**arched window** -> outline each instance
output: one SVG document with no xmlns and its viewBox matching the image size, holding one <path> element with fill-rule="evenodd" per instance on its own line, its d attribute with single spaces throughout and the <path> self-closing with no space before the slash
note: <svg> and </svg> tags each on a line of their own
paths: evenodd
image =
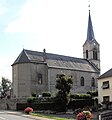
<svg viewBox="0 0 112 120">
<path fill-rule="evenodd" d="M 42 84 L 42 74 L 40 73 L 38 73 L 38 84 Z"/>
<path fill-rule="evenodd" d="M 91 81 L 91 86 L 94 87 L 95 87 L 95 78 L 93 77 Z"/>
<path fill-rule="evenodd" d="M 88 50 L 86 50 L 86 58 L 88 58 Z"/>
<path fill-rule="evenodd" d="M 83 86 L 84 86 L 84 77 L 82 76 L 80 80 L 80 85 Z"/>
<path fill-rule="evenodd" d="M 93 59 L 95 60 L 99 59 L 97 57 L 97 49 L 95 47 L 93 50 Z"/>
</svg>

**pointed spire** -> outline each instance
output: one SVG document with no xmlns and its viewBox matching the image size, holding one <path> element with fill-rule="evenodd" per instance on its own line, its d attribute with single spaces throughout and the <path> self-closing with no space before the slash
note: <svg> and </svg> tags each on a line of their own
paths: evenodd
<svg viewBox="0 0 112 120">
<path fill-rule="evenodd" d="M 91 18 L 90 11 L 89 9 L 89 13 L 88 24 L 87 35 L 87 39 L 88 41 L 95 40 L 93 28 Z"/>
</svg>

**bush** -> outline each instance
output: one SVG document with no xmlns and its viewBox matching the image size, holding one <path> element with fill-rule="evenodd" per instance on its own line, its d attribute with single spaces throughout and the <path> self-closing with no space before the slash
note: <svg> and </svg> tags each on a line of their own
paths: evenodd
<svg viewBox="0 0 112 120">
<path fill-rule="evenodd" d="M 87 94 L 89 94 L 93 97 L 98 96 L 98 91 L 88 91 Z"/>
<path fill-rule="evenodd" d="M 33 108 L 29 107 L 28 107 L 26 108 L 25 108 L 24 112 L 27 114 L 31 113 L 32 111 L 33 113 Z"/>
<path fill-rule="evenodd" d="M 45 93 L 42 93 L 42 97 L 51 97 L 51 93 L 47 92 L 43 92 Z"/>
<path fill-rule="evenodd" d="M 94 99 L 78 99 L 76 100 L 77 99 L 70 101 L 68 105 L 68 108 L 71 109 L 76 110 L 74 109 L 83 108 L 86 106 L 93 106 L 94 104 Z"/>
<path fill-rule="evenodd" d="M 34 97 L 30 97 L 27 99 L 27 103 L 33 103 L 34 101 Z"/>
<path fill-rule="evenodd" d="M 17 111 L 22 110 L 23 110 L 28 106 L 27 103 L 16 103 L 16 109 Z"/>
<path fill-rule="evenodd" d="M 89 94 L 74 94 L 76 95 L 71 95 L 70 98 L 75 99 L 91 99 L 91 95 Z"/>
<path fill-rule="evenodd" d="M 32 97 L 36 97 L 36 93 L 32 93 Z"/>
<path fill-rule="evenodd" d="M 44 102 L 42 103 L 33 103 L 29 104 L 25 103 L 17 103 L 16 105 L 16 109 L 17 111 L 21 110 L 25 110 L 25 108 L 30 107 L 34 109 L 32 110 L 50 110 L 56 112 L 65 112 L 66 110 L 66 109 L 65 105 L 61 102 L 57 103 L 53 102 Z"/>
</svg>

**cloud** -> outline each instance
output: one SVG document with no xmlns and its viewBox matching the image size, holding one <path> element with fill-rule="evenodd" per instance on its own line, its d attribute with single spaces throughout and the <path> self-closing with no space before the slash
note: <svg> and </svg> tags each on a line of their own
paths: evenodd
<svg viewBox="0 0 112 120">
<path fill-rule="evenodd" d="M 4 58 L 0 59 L 0 63 L 3 63 L 1 64 L 0 65 L 0 77 L 6 77 L 7 78 L 11 80 L 12 76 L 11 71 L 12 73 L 11 69 L 12 71 L 11 64 L 12 61 L 11 60 L 7 60 L 7 58 L 5 59 L 6 58 L 2 59 Z M 0 79 L 1 82 L 1 78 Z"/>
<path fill-rule="evenodd" d="M 87 26 L 88 14 L 88 0 L 69 0 L 71 1 L 65 0 L 28 0 L 25 5 L 23 5 L 21 9 L 16 16 L 18 17 L 15 20 L 10 23 L 9 23 L 4 32 L 7 33 L 13 34 L 14 33 L 29 33 L 31 34 L 27 34 L 27 39 L 21 37 L 21 39 L 25 39 L 22 42 L 26 40 L 27 41 L 23 44 L 29 48 L 27 49 L 32 49 L 32 48 L 36 50 L 37 48 L 40 50 L 44 48 L 44 47 L 47 48 L 47 51 L 52 51 L 52 53 L 58 53 L 62 54 L 75 56 L 80 57 L 82 53 L 82 45 L 86 39 Z M 95 37 L 96 39 L 103 47 L 101 47 L 102 67 L 104 64 L 104 67 L 110 66 L 110 64 L 108 65 L 103 62 L 105 62 L 107 58 L 111 61 L 111 60 L 110 56 L 106 57 L 108 52 L 111 47 L 111 46 L 107 48 L 103 49 L 104 46 L 108 46 L 107 43 L 107 39 L 109 44 L 110 43 L 111 37 L 111 30 L 112 26 L 111 21 L 112 21 L 111 8 L 111 0 L 108 1 L 104 0 L 105 1 L 100 0 L 98 1 L 91 1 L 91 14 L 94 32 L 95 32 Z M 112 62 L 107 62 L 110 63 Z"/>
<path fill-rule="evenodd" d="M 79 19 L 75 18 L 75 13 L 77 16 L 77 9 L 79 9 L 73 0 L 69 1 L 69 2 L 66 0 L 56 0 L 58 1 L 50 0 L 28 0 L 24 6 L 22 7 L 21 11 L 18 12 L 18 18 L 10 23 L 8 25 L 6 29 L 5 28 L 5 32 L 9 33 L 28 32 L 33 32 L 39 33 L 48 31 L 53 32 L 53 30 L 57 30 L 54 32 L 61 32 L 65 27 L 65 30 L 70 29 L 73 25 L 71 24 L 75 24 L 77 25 L 78 20 Z M 80 2 L 78 2 L 76 3 L 80 4 Z M 74 21 L 75 19 L 75 23 Z"/>
<path fill-rule="evenodd" d="M 18 18 L 10 23 L 8 25 L 6 29 L 5 28 L 5 32 L 9 33 L 28 32 L 34 32 L 38 30 L 39 28 L 41 31 L 44 25 L 45 28 L 46 24 L 45 22 L 47 14 L 45 10 L 45 9 L 47 5 L 43 4 L 44 3 L 37 1 L 39 0 L 33 0 L 31 1 L 27 1 L 27 3 L 22 7 L 21 11 L 18 12 Z"/>
<path fill-rule="evenodd" d="M 6 13 L 8 9 L 4 6 L 1 4 L 0 5 L 0 16 Z"/>
</svg>

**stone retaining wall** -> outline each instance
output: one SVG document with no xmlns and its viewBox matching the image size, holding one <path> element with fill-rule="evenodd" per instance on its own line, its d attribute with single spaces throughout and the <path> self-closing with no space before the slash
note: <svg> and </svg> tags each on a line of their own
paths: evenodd
<svg viewBox="0 0 112 120">
<path fill-rule="evenodd" d="M 21 103 L 26 102 L 26 99 L 20 99 L 22 98 L 16 99 L 7 99 L 3 98 L 5 99 L 0 99 L 0 110 L 9 110 L 7 109 L 12 110 L 16 110 L 16 104 L 17 102 Z"/>
</svg>

